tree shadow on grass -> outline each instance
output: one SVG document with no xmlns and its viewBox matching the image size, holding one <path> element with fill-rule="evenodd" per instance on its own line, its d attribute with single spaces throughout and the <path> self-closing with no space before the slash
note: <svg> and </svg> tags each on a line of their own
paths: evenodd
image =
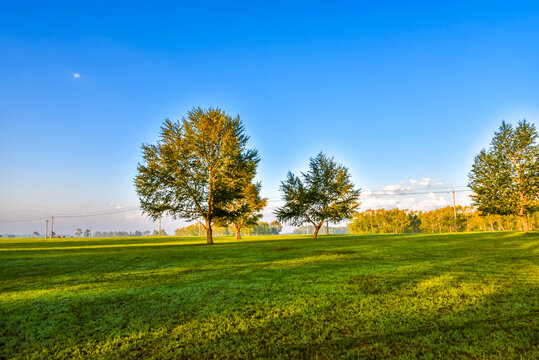
<svg viewBox="0 0 539 360">
<path fill-rule="evenodd" d="M 223 251 L 217 265 L 210 262 L 199 265 L 203 256 L 192 254 L 197 265 L 184 272 L 174 267 L 101 275 L 111 276 L 91 289 L 92 281 L 80 280 L 81 289 L 0 304 L 2 313 L 2 347 L 17 357 L 44 350 L 72 358 L 80 351 L 88 357 L 135 357 L 150 352 L 158 357 L 419 357 L 448 351 L 457 356 L 489 354 L 488 342 L 481 340 L 483 336 L 496 344 L 494 349 L 511 356 L 509 350 L 496 343 L 485 331 L 496 331 L 495 327 L 480 326 L 478 334 L 466 325 L 496 320 L 492 315 L 503 304 L 497 318 L 518 323 L 495 336 L 523 340 L 512 347 L 521 351 L 523 345 L 530 343 L 530 335 L 519 324 L 530 324 L 529 307 L 537 311 L 537 300 L 526 299 L 518 310 L 510 311 L 519 302 L 512 297 L 516 293 L 538 295 L 536 277 L 519 271 L 534 258 L 528 249 L 513 245 L 503 247 L 501 251 L 487 251 L 480 247 L 470 252 L 406 249 L 393 254 L 390 249 L 373 248 L 369 252 L 356 252 L 348 241 L 329 241 L 321 245 L 283 252 L 271 251 L 271 246 L 250 250 L 245 257 Z M 489 282 L 503 285 L 484 295 L 476 303 L 466 303 L 466 307 L 454 307 L 464 285 L 465 289 L 489 289 Z M 267 251 L 267 254 L 249 263 L 244 261 L 258 251 Z M 441 342 L 443 338 L 463 339 L 447 348 Z M 452 299 L 453 307 L 444 308 L 444 299 Z M 96 269 L 87 269 L 86 278 L 96 275 Z M 434 302 L 423 309 L 423 299 Z"/>
<path fill-rule="evenodd" d="M 106 357 L 136 357 L 145 351 L 158 358 L 210 358 L 214 356 L 225 358 L 381 358 L 421 357 L 450 358 L 468 357 L 477 358 L 490 357 L 507 359 L 518 357 L 533 358 L 537 353 L 537 344 L 534 340 L 537 321 L 529 312 L 511 312 L 512 303 L 507 301 L 510 296 L 523 290 L 512 287 L 499 287 L 494 291 L 484 294 L 478 293 L 475 302 L 461 305 L 457 302 L 451 302 L 453 307 L 445 311 L 443 301 L 431 307 L 407 311 L 408 302 L 399 307 L 393 303 L 404 296 L 417 305 L 436 299 L 439 293 L 458 290 L 462 284 L 455 277 L 432 293 L 425 291 L 422 296 L 410 297 L 422 284 L 447 275 L 441 274 L 434 277 L 415 277 L 408 279 L 405 286 L 389 286 L 386 291 L 374 292 L 365 289 L 362 296 L 356 297 L 332 295 L 324 297 L 318 302 L 299 294 L 299 298 L 308 301 L 292 303 L 292 309 L 287 309 L 287 303 L 260 308 L 258 312 L 249 311 L 252 307 L 248 304 L 245 311 L 215 312 L 186 321 L 179 324 L 159 327 L 140 337 L 129 334 L 116 338 L 111 350 L 100 354 Z M 86 343 L 89 352 L 96 343 Z M 533 298 L 527 298 L 528 303 L 533 306 Z M 472 285 L 481 287 L 480 283 Z"/>
</svg>

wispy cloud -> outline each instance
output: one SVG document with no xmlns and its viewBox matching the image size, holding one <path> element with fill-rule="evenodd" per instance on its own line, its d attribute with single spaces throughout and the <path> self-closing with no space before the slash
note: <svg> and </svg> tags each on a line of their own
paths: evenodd
<svg viewBox="0 0 539 360">
<path fill-rule="evenodd" d="M 73 76 L 73 78 L 80 78 L 81 77 L 79 73 L 74 73 Z"/>
</svg>

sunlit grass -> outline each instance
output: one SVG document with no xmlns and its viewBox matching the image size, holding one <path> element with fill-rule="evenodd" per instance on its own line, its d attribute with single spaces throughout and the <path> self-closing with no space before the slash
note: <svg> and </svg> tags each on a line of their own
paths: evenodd
<svg viewBox="0 0 539 360">
<path fill-rule="evenodd" d="M 435 235 L 323 236 L 316 241 L 308 236 L 248 237 L 239 242 L 231 238 L 218 238 L 215 246 L 204 246 L 205 239 L 168 237 L 151 238 L 71 239 L 8 239 L 0 241 L 0 358 L 211 358 L 463 358 L 537 358 L 539 318 L 539 234 L 501 233 Z"/>
</svg>

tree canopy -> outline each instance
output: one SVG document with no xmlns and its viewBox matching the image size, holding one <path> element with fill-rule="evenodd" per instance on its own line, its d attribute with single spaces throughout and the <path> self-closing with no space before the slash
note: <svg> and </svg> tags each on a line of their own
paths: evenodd
<svg viewBox="0 0 539 360">
<path fill-rule="evenodd" d="M 313 238 L 317 238 L 318 231 L 326 220 L 337 223 L 350 217 L 359 205 L 360 189 L 356 190 L 346 167 L 336 162 L 321 151 L 316 157 L 310 159 L 309 171 L 301 174 L 301 178 L 289 172 L 286 180 L 281 182 L 281 189 L 285 205 L 277 209 L 275 213 L 278 220 L 296 226 L 300 226 L 307 222 L 314 226 Z"/>
<path fill-rule="evenodd" d="M 226 219 L 233 215 L 230 205 L 235 201 L 243 197 L 245 189 L 254 175 L 259 160 L 258 151 L 246 148 L 249 137 L 245 133 L 244 126 L 239 116 L 233 118 L 220 109 L 210 108 L 205 110 L 198 107 L 188 112 L 187 117 L 175 122 L 166 119 L 161 128 L 160 140 L 155 144 L 146 144 L 142 146 L 144 164 L 139 164 L 135 184 L 143 212 L 155 220 L 162 214 L 191 221 L 201 218 L 205 220 L 207 243 L 213 244 L 212 223 L 215 219 Z"/>
<path fill-rule="evenodd" d="M 480 212 L 486 214 L 515 215 L 519 217 L 523 225 L 524 233 L 529 231 L 527 215 L 539 210 L 539 146 L 536 141 L 538 136 L 535 126 L 523 119 L 515 128 L 511 125 L 503 122 L 491 142 L 489 149 L 484 149 L 477 155 L 469 176 L 469 186 L 473 192 L 471 196 Z"/>
<path fill-rule="evenodd" d="M 522 229 L 522 224 L 516 215 L 481 215 L 477 209 L 471 206 L 464 206 L 456 205 L 457 226 L 455 230 L 454 213 L 454 208 L 449 206 L 428 211 L 417 211 L 402 209 L 370 209 L 355 213 L 348 225 L 349 233 L 433 233 L 481 231 L 497 231 L 518 230 Z M 539 228 L 539 212 L 527 215 L 528 224 L 531 230 Z"/>
<path fill-rule="evenodd" d="M 241 239 L 241 229 L 245 226 L 252 226 L 257 224 L 262 217 L 261 210 L 267 205 L 267 199 L 260 196 L 261 187 L 261 183 L 259 182 L 255 184 L 249 183 L 244 189 L 243 196 L 232 201 L 228 207 L 229 215 L 220 221 L 218 220 L 219 224 L 224 226 L 233 225 L 235 229 L 236 238 L 237 240 Z"/>
</svg>

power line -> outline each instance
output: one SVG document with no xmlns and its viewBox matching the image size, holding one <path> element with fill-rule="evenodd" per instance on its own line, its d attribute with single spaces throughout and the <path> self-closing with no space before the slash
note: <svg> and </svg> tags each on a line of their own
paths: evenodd
<svg viewBox="0 0 539 360">
<path fill-rule="evenodd" d="M 451 193 L 453 190 L 437 191 L 425 191 L 430 188 L 426 188 L 422 189 L 413 189 L 413 191 L 408 190 L 378 190 L 378 192 L 382 192 L 385 191 L 385 193 L 378 193 L 378 194 L 373 191 L 369 190 L 364 190 L 366 191 L 373 192 L 368 194 L 361 194 L 359 198 L 372 198 L 388 196 L 397 196 L 420 195 L 436 194 L 447 193 Z M 470 189 L 457 189 L 454 193 L 461 192 L 470 192 Z M 278 200 L 268 200 L 268 202 L 281 202 L 285 200 L 280 199 Z M 453 187 L 442 187 L 444 188 L 453 189 Z M 430 189 L 435 189 L 434 187 Z"/>
<path fill-rule="evenodd" d="M 396 192 L 419 191 L 425 191 L 425 193 L 430 193 L 430 190 L 437 190 L 446 189 L 450 190 L 452 189 L 467 188 L 467 185 L 463 185 L 459 186 L 434 186 L 430 187 L 410 188 L 402 188 L 393 190 L 385 188 L 372 190 L 368 189 L 362 189 L 362 192 L 373 192 L 371 193 L 380 192 L 392 192 L 390 191 Z M 276 195 L 272 197 L 267 197 L 268 202 L 274 201 L 271 199 L 282 199 Z M 456 192 L 462 191 L 464 190 L 456 190 Z M 360 196 L 369 196 L 364 194 Z M 412 194 L 417 194 L 415 193 L 409 193 Z M 393 194 L 387 194 L 390 195 L 395 195 Z"/>
<path fill-rule="evenodd" d="M 26 222 L 41 221 L 46 220 L 46 216 L 42 216 L 38 218 L 24 219 L 25 218 L 17 219 L 0 219 L 1 224 L 2 223 L 17 222 Z"/>
<path fill-rule="evenodd" d="M 105 210 L 82 213 L 66 214 L 55 215 L 54 218 L 77 218 L 98 216 L 111 215 L 124 213 L 133 211 L 139 209 L 138 206 L 133 206 L 125 208 L 114 210 Z M 13 222 L 23 222 L 42 221 L 48 218 L 48 216 L 34 216 L 32 217 L 21 218 L 15 219 L 0 219 L 0 222 L 4 223 Z"/>
<path fill-rule="evenodd" d="M 117 209 L 119 210 L 104 212 L 99 212 L 82 214 L 74 215 L 58 215 L 54 217 L 61 218 L 71 218 L 84 217 L 99 216 L 116 214 L 128 212 L 140 209 L 137 207 L 132 207 L 134 208 Z"/>
<path fill-rule="evenodd" d="M 364 194 L 360 196 L 362 197 L 371 197 L 392 196 L 396 196 L 417 195 L 425 195 L 432 194 L 449 193 L 453 192 L 450 190 L 446 190 L 448 191 L 436 191 L 414 192 L 396 192 L 392 193 L 370 194 Z M 472 190 L 463 189 L 461 190 L 455 190 L 455 192 L 469 192 Z"/>
<path fill-rule="evenodd" d="M 372 198 L 390 196 L 427 195 L 433 193 L 451 193 L 453 190 L 437 191 L 432 191 L 430 190 L 453 189 L 458 189 L 454 192 L 468 192 L 472 190 L 468 189 L 461 189 L 468 187 L 463 185 L 464 186 L 453 186 L 428 187 L 409 189 L 402 189 L 392 190 L 388 189 L 368 190 L 364 190 L 364 192 L 369 192 L 369 194 L 363 194 L 359 197 L 366 198 Z M 61 214 L 54 215 L 55 218 L 78 218 L 100 216 L 119 214 L 141 209 L 137 206 L 129 206 L 120 209 L 112 210 L 99 210 L 81 213 Z M 50 217 L 46 215 L 37 215 L 35 216 L 30 216 L 13 219 L 0 219 L 0 223 L 33 222 L 46 220 Z M 282 202 L 283 200 L 276 196 L 274 197 L 268 197 L 268 203 Z"/>
</svg>

